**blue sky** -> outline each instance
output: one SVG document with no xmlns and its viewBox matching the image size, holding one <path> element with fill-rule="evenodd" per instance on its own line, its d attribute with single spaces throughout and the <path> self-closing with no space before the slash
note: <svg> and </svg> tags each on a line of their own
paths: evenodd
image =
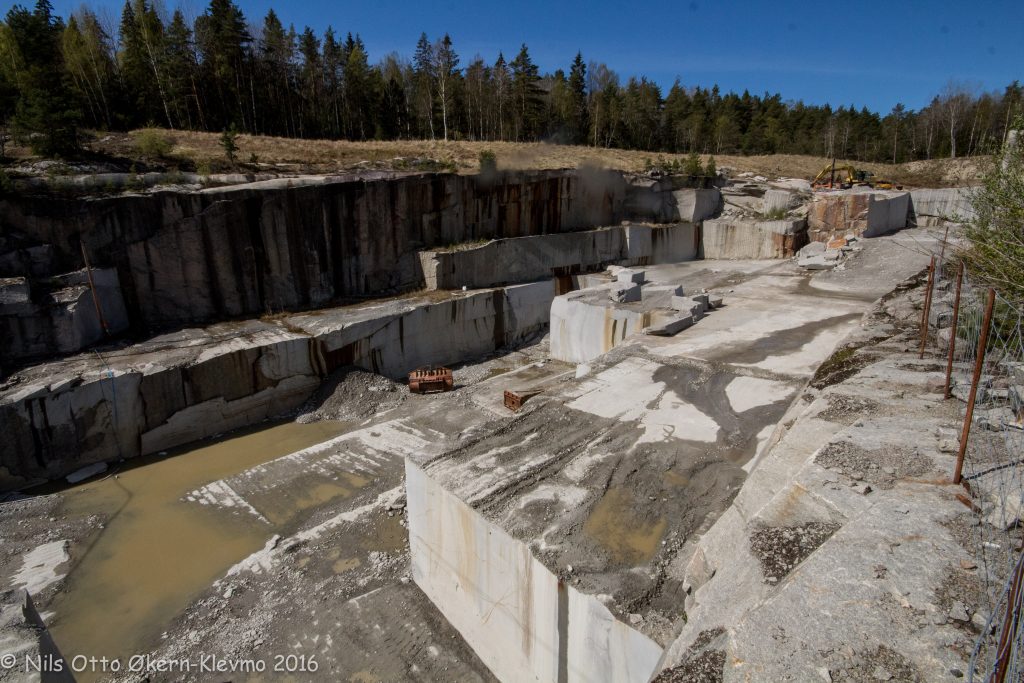
<svg viewBox="0 0 1024 683">
<path fill-rule="evenodd" d="M 410 57 L 421 30 L 433 38 L 448 31 L 465 65 L 477 52 L 491 63 L 501 49 L 509 60 L 524 41 L 543 72 L 566 68 L 578 49 L 587 61 L 603 61 L 624 77 L 643 73 L 667 90 L 678 76 L 685 85 L 719 85 L 723 91 L 780 92 L 784 98 L 814 103 L 852 104 L 887 113 L 897 101 L 917 110 L 952 79 L 983 90 L 1000 90 L 1014 79 L 1024 80 L 1024 0 L 976 1 L 825 2 L 680 0 L 676 2 L 514 0 L 500 3 L 453 0 L 438 2 L 398 2 L 394 0 L 243 0 L 239 3 L 250 22 L 259 23 L 271 5 L 285 24 L 310 25 L 319 33 L 330 23 L 339 33 L 360 32 L 374 61 L 392 50 Z M 90 0 L 90 6 L 104 8 L 116 20 L 124 0 Z M 56 10 L 66 17 L 82 0 L 53 0 Z M 204 11 L 204 0 L 181 0 L 188 16 Z M 177 0 L 163 0 L 172 10 Z"/>
</svg>

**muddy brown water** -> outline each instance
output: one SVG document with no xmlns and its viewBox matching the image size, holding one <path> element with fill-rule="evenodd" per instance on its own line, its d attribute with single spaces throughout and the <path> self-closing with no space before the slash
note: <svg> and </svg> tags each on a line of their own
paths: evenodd
<svg viewBox="0 0 1024 683">
<path fill-rule="evenodd" d="M 344 423 L 327 421 L 304 424 L 286 423 L 209 442 L 161 459 L 152 458 L 107 478 L 85 484 L 64 493 L 67 516 L 101 515 L 109 521 L 93 535 L 87 547 L 72 549 L 73 563 L 63 590 L 48 608 L 54 613 L 50 631 L 66 658 L 78 655 L 127 659 L 134 653 L 152 648 L 175 616 L 234 564 L 262 547 L 271 535 L 287 531 L 282 525 L 295 519 L 296 515 L 275 514 L 268 524 L 240 509 L 229 510 L 182 500 L 184 495 L 207 484 L 241 472 L 256 465 L 324 441 L 345 432 Z M 348 479 L 347 486 L 306 492 L 292 501 L 296 512 L 341 496 L 351 495 L 361 482 Z M 75 675 L 79 681 L 101 680 L 104 676 L 86 671 Z"/>
<path fill-rule="evenodd" d="M 627 489 L 619 487 L 611 487 L 596 505 L 583 526 L 584 532 L 603 546 L 608 552 L 613 562 L 625 566 L 639 565 L 650 560 L 655 554 L 667 526 L 667 520 L 660 516 L 655 519 L 649 519 L 637 513 L 639 508 L 632 492 Z"/>
</svg>

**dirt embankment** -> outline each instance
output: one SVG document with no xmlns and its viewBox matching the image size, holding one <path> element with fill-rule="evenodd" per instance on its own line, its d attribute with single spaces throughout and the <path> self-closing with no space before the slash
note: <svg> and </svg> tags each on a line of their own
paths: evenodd
<svg viewBox="0 0 1024 683">
<path fill-rule="evenodd" d="M 659 161 L 682 161 L 686 155 L 641 151 L 539 143 L 420 140 L 369 141 L 300 140 L 288 138 L 247 135 L 238 135 L 238 165 L 227 165 L 218 133 L 160 130 L 155 133 L 170 141 L 170 151 L 164 159 L 147 158 L 139 152 L 136 140 L 142 131 L 127 133 L 97 133 L 86 144 L 86 150 L 100 158 L 120 160 L 126 168 L 133 163 L 138 170 L 162 168 L 219 172 L 230 170 L 293 173 L 326 173 L 377 169 L 423 171 L 445 170 L 466 174 L 478 173 L 480 151 L 494 151 L 499 168 L 513 170 L 561 169 L 589 165 L 619 170 L 638 172 Z M 965 159 L 941 159 L 895 164 L 876 164 L 837 160 L 837 166 L 849 164 L 902 184 L 918 187 L 956 186 L 976 183 L 989 157 L 974 157 Z M 727 168 L 734 172 L 751 172 L 773 177 L 813 178 L 831 159 L 812 156 L 778 154 L 754 156 L 715 155 L 718 169 Z M 28 161 L 27 150 L 12 148 L 12 154 L 20 160 L 16 168 Z"/>
</svg>

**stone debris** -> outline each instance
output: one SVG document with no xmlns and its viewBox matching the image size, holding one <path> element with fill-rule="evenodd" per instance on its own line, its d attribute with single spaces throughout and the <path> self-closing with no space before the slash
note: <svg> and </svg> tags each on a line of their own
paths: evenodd
<svg viewBox="0 0 1024 683">
<path fill-rule="evenodd" d="M 800 563 L 804 560 L 840 527 L 836 524 L 829 522 L 810 522 L 802 525 L 787 527 L 766 527 L 756 530 L 749 538 L 751 550 L 759 561 L 767 583 L 773 584 L 782 579 Z"/>
<path fill-rule="evenodd" d="M 949 612 L 949 618 L 955 621 L 962 622 L 966 622 L 970 621 L 970 616 L 966 605 L 960 601 L 956 601 L 953 605 Z"/>
<path fill-rule="evenodd" d="M 828 270 L 840 267 L 847 256 L 861 250 L 858 238 L 851 234 L 833 238 L 826 243 L 822 242 L 810 242 L 797 253 L 797 264 L 806 270 Z"/>
</svg>

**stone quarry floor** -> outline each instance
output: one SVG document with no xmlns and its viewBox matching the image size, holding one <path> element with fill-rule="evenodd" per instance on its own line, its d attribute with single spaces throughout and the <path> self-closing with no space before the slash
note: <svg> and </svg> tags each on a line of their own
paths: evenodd
<svg viewBox="0 0 1024 683">
<path fill-rule="evenodd" d="M 404 388 L 357 375 L 339 382 L 347 393 L 327 395 L 314 417 L 338 420 L 282 426 L 228 438 L 223 468 L 206 461 L 198 476 L 160 481 L 161 506 L 130 507 L 162 463 L 187 463 L 187 454 L 113 473 L 105 480 L 0 503 L 0 576 L 12 584 L 31 575 L 37 599 L 66 655 L 102 646 L 81 636 L 90 624 L 116 624 L 132 637 L 110 656 L 143 650 L 167 657 L 316 655 L 320 670 L 295 680 L 489 680 L 493 677 L 408 577 L 409 556 L 401 497 L 403 457 L 415 459 L 491 519 L 530 542 L 538 558 L 588 592 L 609 594 L 611 609 L 664 646 L 670 643 L 683 618 L 682 551 L 728 508 L 772 431 L 804 384 L 877 298 L 925 265 L 930 234 L 915 230 L 864 242 L 864 250 L 838 271 L 809 276 L 789 261 L 701 261 L 646 269 L 650 281 L 724 293 L 727 304 L 675 338 L 639 337 L 577 373 L 571 365 L 546 360 L 545 342 L 456 369 L 457 390 L 449 394 L 406 397 Z M 164 554 L 159 536 L 137 549 L 139 557 L 115 555 L 117 535 L 128 534 L 137 515 L 194 516 L 194 528 L 212 529 Z M 134 572 L 153 574 L 146 595 L 162 582 L 167 590 L 149 605 L 111 603 L 106 597 L 141 580 Z M 544 389 L 514 416 L 501 405 L 502 390 L 524 386 Z M 150 569 L 139 558 L 152 553 L 163 563 L 199 564 L 183 584 L 169 568 Z M 485 466 L 489 457 L 514 450 L 515 458 L 499 469 Z M 149 680 L 180 680 L 189 676 L 156 674 Z M 84 503 L 90 488 L 110 490 Z M 204 441 L 189 453 L 219 445 Z"/>
<path fill-rule="evenodd" d="M 915 287 L 878 303 L 816 376 L 782 420 L 774 445 L 744 485 L 728 512 L 704 535 L 682 551 L 678 577 L 686 586 L 687 625 L 667 652 L 659 681 L 947 681 L 964 680 L 975 641 L 984 628 L 992 605 L 982 586 L 995 590 L 1003 583 L 986 576 L 981 557 L 981 521 L 962 500 L 965 489 L 950 483 L 960 422 L 954 400 L 943 401 L 944 353 L 929 346 L 923 359 L 918 358 L 919 319 L 924 290 L 919 279 Z"/>
</svg>

